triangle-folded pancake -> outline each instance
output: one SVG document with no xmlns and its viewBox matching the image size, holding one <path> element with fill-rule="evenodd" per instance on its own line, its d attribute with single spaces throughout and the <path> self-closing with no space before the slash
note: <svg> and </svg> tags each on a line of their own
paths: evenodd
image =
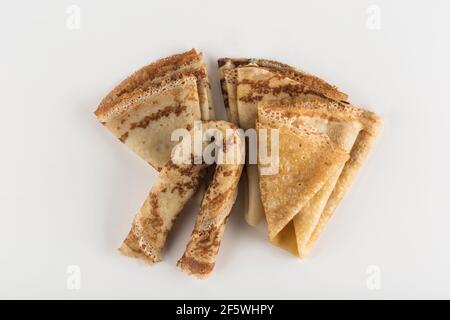
<svg viewBox="0 0 450 320">
<path fill-rule="evenodd" d="M 172 149 L 177 142 L 171 141 L 171 135 L 174 130 L 180 128 L 189 128 L 195 120 L 201 120 L 201 114 L 198 97 L 196 78 L 191 76 L 172 81 L 165 81 L 157 85 L 152 85 L 143 92 L 137 92 L 111 107 L 106 112 L 97 114 L 98 119 L 117 137 L 132 150 L 159 171 L 169 161 Z"/>
<path fill-rule="evenodd" d="M 342 146 L 346 150 L 350 152 L 350 159 L 346 163 L 336 181 L 330 180 L 321 192 L 323 196 L 317 195 L 315 200 L 325 200 L 333 185 L 332 191 L 328 198 L 319 220 L 307 243 L 300 248 L 303 252 L 298 253 L 302 257 L 309 253 L 315 242 L 347 190 L 354 180 L 370 150 L 378 132 L 381 121 L 377 115 L 371 112 L 347 103 L 337 102 L 323 97 L 319 97 L 311 94 L 301 94 L 288 99 L 284 99 L 284 102 L 276 103 L 274 102 L 267 106 L 260 105 L 261 108 L 270 109 L 277 112 L 290 120 L 294 125 L 299 113 L 303 114 L 321 110 L 321 113 L 328 114 L 335 119 L 355 121 L 361 123 L 361 128 L 355 138 L 351 131 L 341 131 L 329 130 L 328 134 L 337 144 Z M 337 133 L 341 132 L 341 138 Z M 259 116 L 263 113 L 259 111 Z"/>
<path fill-rule="evenodd" d="M 267 74 L 276 74 L 281 77 L 289 77 L 302 84 L 307 85 L 317 92 L 321 92 L 325 95 L 340 100 L 346 100 L 348 96 L 344 93 L 340 92 L 336 87 L 331 85 L 319 78 L 291 66 L 273 60 L 249 58 L 239 58 L 237 59 L 223 58 L 218 60 L 220 81 L 224 100 L 224 104 L 230 121 L 245 128 L 248 127 L 254 127 L 254 123 L 256 116 L 256 112 L 250 113 L 249 117 L 245 117 L 245 112 L 242 111 L 241 103 L 237 97 L 238 76 L 239 68 L 243 68 L 251 66 L 267 71 Z M 244 184 L 244 188 L 246 196 L 245 211 L 244 217 L 249 225 L 257 225 L 264 215 L 259 193 L 258 182 L 258 173 L 257 166 L 249 163 L 246 167 L 248 181 Z M 244 113 L 243 125 L 240 121 L 239 112 Z M 249 110 L 255 110 L 257 105 L 253 105 Z"/>
<path fill-rule="evenodd" d="M 358 135 L 362 128 L 362 124 L 356 117 L 349 113 L 334 110 L 338 103 L 315 96 L 305 96 L 303 101 L 292 105 L 283 104 L 279 103 L 275 104 L 263 104 L 258 107 L 258 120 L 262 123 L 270 123 L 272 122 L 289 124 L 295 127 L 301 127 L 305 125 L 313 127 L 319 133 L 326 134 L 331 140 L 335 144 L 347 153 L 349 153 Z M 318 224 L 323 211 L 345 164 L 344 162 L 308 203 L 293 219 L 293 226 L 290 233 L 285 231 L 283 239 L 278 242 L 279 245 L 287 247 L 280 242 L 295 243 L 293 253 L 301 258 L 306 256 L 308 243 L 315 229 Z M 310 106 L 314 106 L 313 110 Z"/>
<path fill-rule="evenodd" d="M 237 68 L 249 66 L 259 67 L 278 75 L 292 79 L 309 87 L 316 91 L 321 93 L 330 98 L 340 101 L 347 101 L 348 95 L 340 91 L 334 86 L 315 76 L 305 72 L 299 69 L 277 61 L 265 59 L 249 58 L 222 58 L 218 60 L 220 82 L 226 111 L 230 120 L 234 123 L 239 124 L 239 118 L 237 112 L 237 100 L 236 96 L 237 78 Z"/>
<path fill-rule="evenodd" d="M 237 110 L 240 124 L 244 129 L 253 128 L 257 117 L 257 105 L 262 102 L 279 101 L 308 93 L 317 93 L 322 86 L 316 85 L 317 89 L 313 90 L 304 84 L 286 77 L 281 74 L 272 72 L 265 68 L 250 66 L 245 66 L 235 69 L 237 73 L 237 86 L 236 90 Z M 257 190 L 258 190 L 257 170 L 255 165 L 248 165 L 247 169 L 248 173 L 249 197 L 248 196 L 249 208 L 246 217 L 247 221 L 251 224 L 256 224 L 264 215 Z M 306 82 L 314 84 L 317 82 L 311 81 Z M 327 90 L 334 92 L 330 89 Z"/>
<path fill-rule="evenodd" d="M 156 61 L 140 69 L 124 80 L 109 93 L 101 102 L 95 113 L 99 117 L 117 104 L 132 97 L 137 93 L 141 93 L 146 91 L 150 88 L 163 82 L 177 81 L 181 78 L 191 76 L 196 78 L 200 107 L 203 120 L 214 119 L 214 111 L 211 94 L 209 81 L 202 54 L 195 49 L 183 53 L 170 56 Z"/>
<path fill-rule="evenodd" d="M 314 241 L 343 196 L 345 189 L 349 186 L 369 149 L 374 138 L 380 121 L 376 115 L 370 112 L 354 106 L 346 102 L 333 100 L 327 97 L 324 92 L 318 92 L 294 80 L 270 72 L 266 70 L 253 67 L 240 67 L 238 71 L 238 80 L 237 95 L 240 119 L 253 120 L 255 111 L 257 105 L 266 102 L 282 102 L 291 103 L 309 101 L 298 107 L 313 109 L 324 108 L 329 112 L 339 112 L 347 117 L 351 116 L 361 123 L 363 128 L 357 135 L 355 146 L 352 146 L 351 159 L 343 168 L 343 173 L 336 182 L 338 187 L 334 188 L 316 226 L 305 248 L 304 241 L 310 232 L 310 228 L 306 231 L 300 228 L 304 223 L 297 223 L 298 236 L 303 232 L 303 239 L 297 239 L 303 244 L 298 249 L 298 255 L 304 257 L 311 248 Z M 334 183 L 332 178 L 321 192 L 305 210 L 317 213 L 322 209 Z M 315 223 L 314 219 L 308 219 L 309 215 L 303 215 L 311 227 Z M 285 239 L 293 238 L 292 234 L 286 233 Z M 326 105 L 318 103 L 318 99 L 324 100 Z M 351 134 L 346 140 L 355 141 Z M 295 232 L 294 227 L 290 230 Z M 344 136 L 350 133 L 346 132 Z"/>
<path fill-rule="evenodd" d="M 273 122 L 269 123 L 257 123 L 257 130 L 267 130 L 270 137 L 270 130 L 278 130 L 279 138 L 279 145 L 272 145 L 271 139 L 267 140 L 268 148 L 272 153 L 273 148 L 278 148 L 279 158 L 279 168 L 278 173 L 270 175 L 260 175 L 260 182 L 261 198 L 264 208 L 268 225 L 269 237 L 271 241 L 296 254 L 295 238 L 290 237 L 286 238 L 286 232 L 292 235 L 292 220 L 309 202 L 325 184 L 328 180 L 335 175 L 348 159 L 348 153 L 332 142 L 328 135 L 316 132 L 314 128 L 306 125 L 297 127 L 287 124 Z M 260 163 L 260 172 L 262 166 Z"/>
</svg>

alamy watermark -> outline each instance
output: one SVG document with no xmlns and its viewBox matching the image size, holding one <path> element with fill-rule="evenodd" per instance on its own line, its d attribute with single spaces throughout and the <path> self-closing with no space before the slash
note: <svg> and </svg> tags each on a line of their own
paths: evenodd
<svg viewBox="0 0 450 320">
<path fill-rule="evenodd" d="M 371 30 L 380 30 L 381 28 L 381 8 L 377 5 L 374 4 L 367 7 L 366 12 L 367 16 L 366 21 L 366 27 Z"/>
<path fill-rule="evenodd" d="M 248 144 L 247 159 L 247 164 L 260 164 L 260 173 L 263 175 L 270 175 L 277 174 L 279 169 L 279 129 L 270 129 L 270 135 L 267 129 L 246 129 L 248 130 L 227 128 L 224 132 L 216 127 L 204 129 L 201 121 L 195 121 L 192 130 L 182 129 L 184 128 L 174 130 L 171 135 L 171 141 L 180 142 L 172 149 L 171 158 L 174 163 L 181 164 L 211 164 L 215 163 L 220 164 L 245 164 L 245 139 Z"/>
<path fill-rule="evenodd" d="M 81 269 L 79 266 L 75 265 L 69 265 L 66 270 L 66 273 L 68 276 L 66 280 L 66 286 L 68 290 L 80 290 L 81 288 Z"/>
<path fill-rule="evenodd" d="M 71 5 L 66 8 L 67 19 L 66 17 L 66 27 L 70 30 L 77 30 L 81 29 L 81 8 L 77 5 Z"/>
<path fill-rule="evenodd" d="M 381 269 L 379 266 L 375 265 L 371 265 L 367 267 L 366 272 L 367 275 L 366 284 L 367 289 L 372 290 L 380 290 L 381 288 Z"/>
</svg>

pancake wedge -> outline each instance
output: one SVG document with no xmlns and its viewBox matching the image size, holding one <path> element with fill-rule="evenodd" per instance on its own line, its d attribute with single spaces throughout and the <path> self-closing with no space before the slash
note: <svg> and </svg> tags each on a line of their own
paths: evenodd
<svg viewBox="0 0 450 320">
<path fill-rule="evenodd" d="M 169 161 L 172 149 L 177 142 L 171 141 L 171 135 L 174 130 L 180 128 L 189 128 L 195 120 L 201 120 L 201 115 L 197 90 L 197 81 L 195 77 L 187 77 L 172 81 L 165 81 L 157 85 L 152 85 L 143 92 L 137 92 L 128 98 L 116 104 L 103 113 L 97 115 L 99 119 L 113 134 L 138 155 L 159 171 Z"/>
<path fill-rule="evenodd" d="M 306 125 L 314 128 L 317 133 L 326 134 L 330 139 L 334 143 L 348 154 L 362 128 L 362 125 L 357 118 L 348 113 L 342 112 L 330 112 L 331 107 L 330 104 L 337 104 L 320 97 L 309 96 L 305 98 L 304 104 L 298 103 L 294 105 L 272 104 L 260 105 L 258 109 L 258 118 L 261 123 L 271 124 L 271 122 L 289 124 L 301 128 Z M 293 219 L 293 226 L 290 233 L 285 232 L 283 240 L 288 243 L 293 243 L 295 235 L 296 248 L 293 252 L 302 259 L 306 256 L 308 243 L 319 221 L 326 204 L 343 169 L 345 163 L 342 164 L 323 186 L 310 200 L 304 207 Z M 286 246 L 281 240 L 277 243 L 286 248 Z M 308 104 L 314 105 L 314 109 L 308 108 Z"/>
<path fill-rule="evenodd" d="M 208 134 L 211 129 L 219 130 L 225 139 L 222 146 L 225 163 L 217 164 L 213 178 L 203 198 L 197 223 L 185 253 L 178 264 L 185 272 L 202 277 L 212 271 L 226 221 L 236 197 L 237 185 L 244 162 L 245 152 L 237 127 L 228 122 L 220 121 L 201 122 L 201 127 L 196 126 L 200 123 L 195 123 L 188 133 L 193 148 L 196 129 L 200 129 L 200 138 Z M 179 163 L 183 158 L 171 158 L 161 170 L 157 181 L 133 222 L 131 229 L 119 250 L 124 255 L 140 259 L 149 264 L 159 262 L 162 258 L 162 253 L 166 239 L 177 217 L 184 206 L 206 179 L 206 175 L 209 165 L 205 163 L 196 164 L 192 163 L 187 164 Z M 188 158 L 191 162 L 196 156 L 191 152 L 196 149 L 189 148 Z M 200 151 L 204 152 L 208 146 L 207 140 L 203 140 Z M 205 242 L 207 237 L 215 241 L 208 246 Z M 208 269 L 194 269 L 202 264 Z M 183 143 L 179 143 L 174 149 L 181 148 Z"/>
<path fill-rule="evenodd" d="M 97 117 L 99 117 L 117 104 L 139 93 L 146 91 L 153 86 L 159 84 L 164 81 L 167 82 L 176 81 L 184 77 L 195 77 L 197 83 L 197 87 L 202 117 L 205 120 L 214 119 L 214 109 L 211 96 L 210 86 L 202 54 L 195 49 L 183 53 L 170 56 L 156 61 L 140 69 L 124 80 L 118 85 L 102 100 L 95 113 Z"/>
<path fill-rule="evenodd" d="M 299 128 L 284 124 L 263 124 L 258 122 L 257 130 L 279 130 L 279 145 L 273 145 L 271 139 L 267 142 L 269 150 L 279 149 L 279 170 L 277 174 L 260 176 L 260 181 L 261 198 L 264 208 L 268 225 L 269 238 L 273 242 L 294 253 L 296 249 L 295 241 L 285 241 L 286 227 L 290 231 L 292 220 L 301 211 L 330 178 L 334 176 L 348 159 L 348 153 L 334 144 L 326 134 L 315 132 L 314 128 L 304 126 Z M 259 164 L 260 170 L 263 165 Z"/>
<path fill-rule="evenodd" d="M 247 126 L 251 126 L 253 120 L 256 107 L 259 104 L 280 102 L 280 110 L 291 104 L 298 103 L 294 109 L 323 110 L 323 112 L 329 113 L 335 117 L 339 115 L 341 120 L 349 118 L 361 123 L 362 127 L 355 138 L 351 132 L 347 131 L 341 132 L 341 140 L 345 137 L 350 143 L 355 142 L 355 152 L 351 152 L 350 162 L 342 170 L 342 180 L 338 178 L 334 183 L 332 178 L 320 193 L 305 209 L 316 217 L 319 210 L 324 209 L 310 239 L 305 248 L 304 241 L 309 235 L 311 226 L 315 223 L 316 218 L 303 214 L 296 218 L 297 233 L 294 228 L 289 229 L 301 238 L 297 242 L 303 244 L 297 250 L 299 257 L 303 257 L 310 251 L 313 241 L 318 235 L 345 192 L 344 188 L 348 187 L 350 183 L 341 184 L 345 181 L 349 181 L 355 177 L 355 173 L 359 168 L 363 159 L 368 152 L 376 134 L 380 121 L 375 114 L 342 101 L 336 101 L 326 96 L 327 92 L 318 92 L 303 84 L 289 78 L 278 75 L 267 70 L 249 66 L 238 68 L 238 79 L 237 96 L 241 123 L 245 123 L 247 118 Z M 292 244 L 293 233 L 285 232 L 283 239 L 287 239 Z M 309 227 L 306 231 L 301 227 L 306 225 L 304 221 L 300 221 L 300 217 L 306 220 Z M 346 151 L 350 147 L 353 151 L 353 145 L 346 144 Z M 338 189 L 334 191 L 333 183 L 339 185 Z M 323 208 L 327 196 L 329 200 Z M 356 157 L 358 165 L 353 161 Z M 333 186 L 333 193 L 329 194 Z M 337 138 L 336 131 L 334 135 Z"/>
<path fill-rule="evenodd" d="M 229 116 L 230 121 L 236 123 L 237 115 L 236 97 L 237 75 L 236 69 L 241 67 L 250 66 L 259 67 L 266 70 L 284 77 L 290 78 L 311 88 L 316 91 L 321 93 L 328 97 L 338 101 L 347 101 L 348 95 L 340 91 L 336 87 L 313 75 L 299 69 L 277 61 L 265 59 L 251 58 L 222 58 L 218 60 L 220 81 L 225 107 Z"/>
</svg>

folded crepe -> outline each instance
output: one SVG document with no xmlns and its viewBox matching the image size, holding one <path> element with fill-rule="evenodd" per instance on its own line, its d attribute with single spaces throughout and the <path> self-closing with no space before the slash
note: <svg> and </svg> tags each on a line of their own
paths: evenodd
<svg viewBox="0 0 450 320">
<path fill-rule="evenodd" d="M 307 255 L 346 191 L 351 184 L 369 151 L 377 133 L 380 122 L 380 118 L 373 113 L 348 103 L 338 102 L 327 97 L 318 95 L 313 91 L 288 78 L 276 76 L 268 80 L 268 85 L 259 90 L 252 87 L 253 83 L 248 83 L 238 88 L 238 98 L 241 93 L 245 101 L 257 101 L 278 103 L 279 114 L 284 112 L 284 121 L 295 114 L 293 110 L 305 114 L 305 109 L 309 115 L 310 119 L 304 117 L 300 123 L 314 123 L 315 129 L 330 136 L 334 142 L 350 154 L 350 159 L 341 169 L 337 170 L 336 175 L 328 180 L 321 190 L 295 218 L 292 223 L 295 228 L 285 228 L 291 232 L 286 232 L 283 241 L 287 239 L 297 239 L 297 248 L 293 253 L 302 258 Z M 287 247 L 275 238 L 273 242 L 282 247 Z M 261 75 L 261 70 L 256 71 Z"/>
<path fill-rule="evenodd" d="M 210 86 L 202 54 L 195 49 L 189 51 L 160 59 L 140 69 L 124 80 L 111 91 L 101 102 L 98 108 L 95 112 L 100 121 L 102 114 L 106 113 L 117 104 L 124 100 L 128 100 L 133 95 L 147 91 L 153 86 L 160 84 L 162 82 L 175 82 L 181 78 L 188 77 L 195 77 L 197 83 L 197 87 L 202 118 L 204 120 L 214 119 L 214 109 L 212 101 Z"/>
<path fill-rule="evenodd" d="M 159 261 L 164 243 L 173 221 L 186 203 L 199 187 L 199 181 L 205 179 L 204 166 L 175 165 L 170 161 L 172 149 L 177 142 L 170 139 L 173 130 L 182 128 L 191 129 L 196 120 L 215 118 L 211 96 L 210 87 L 202 54 L 193 49 L 187 52 L 159 60 L 141 69 L 123 81 L 104 98 L 95 112 L 98 119 L 121 141 L 161 173 L 158 179 L 133 222 L 131 230 L 119 250 L 126 255 L 140 258 L 148 263 Z"/>
<path fill-rule="evenodd" d="M 274 103 L 270 104 L 263 104 L 258 107 L 258 121 L 267 124 L 287 124 L 301 128 L 308 126 L 314 128 L 315 132 L 327 135 L 334 144 L 349 154 L 359 134 L 364 127 L 363 118 L 357 114 L 350 112 L 349 106 L 344 106 L 336 102 L 313 95 L 305 95 L 296 98 L 297 102 L 294 104 Z M 315 230 L 318 226 L 326 205 L 344 168 L 345 163 L 341 163 L 334 174 L 325 183 L 322 187 L 297 214 L 292 220 L 292 225 L 285 228 L 291 232 L 285 232 L 281 242 L 279 238 L 272 239 L 279 245 L 283 247 L 293 248 L 292 252 L 301 258 L 305 257 L 311 248 L 310 241 Z"/>
<path fill-rule="evenodd" d="M 279 75 L 290 78 L 312 88 L 318 92 L 324 92 L 329 97 L 333 99 L 346 101 L 348 97 L 345 93 L 341 92 L 334 86 L 315 76 L 305 72 L 299 69 L 277 61 L 264 59 L 250 58 L 222 58 L 218 60 L 220 82 L 226 111 L 230 120 L 234 123 L 239 124 L 239 120 L 237 108 L 237 99 L 236 95 L 237 81 L 237 68 L 241 67 L 250 66 L 258 67 Z"/>
<path fill-rule="evenodd" d="M 178 128 L 189 128 L 197 120 L 201 120 L 201 115 L 197 90 L 197 79 L 191 76 L 181 78 L 175 81 L 165 81 L 160 84 L 149 86 L 146 91 L 133 93 L 129 98 L 120 101 L 101 113 L 97 113 L 97 116 L 111 132 L 133 151 L 159 171 L 170 159 L 172 149 L 177 142 L 171 140 L 171 133 Z"/>
<path fill-rule="evenodd" d="M 270 241 L 297 255 L 297 245 L 292 223 L 293 220 L 299 213 L 321 189 L 329 179 L 335 176 L 349 158 L 348 153 L 331 141 L 328 135 L 316 131 L 314 127 L 307 125 L 292 126 L 275 120 L 257 124 L 258 131 L 263 129 L 268 131 L 268 137 L 271 130 L 278 130 L 279 142 L 276 146 L 270 138 L 267 143 L 271 153 L 274 148 L 278 148 L 279 158 L 279 168 L 278 173 L 269 175 L 260 175 L 260 181 L 261 197 L 267 219 Z"/>
<path fill-rule="evenodd" d="M 229 67 L 231 62 L 222 62 L 224 79 L 221 84 L 228 89 L 228 99 L 233 98 L 238 101 L 235 105 L 239 120 L 243 127 L 252 127 L 258 104 L 266 102 L 288 102 L 293 103 L 302 101 L 307 97 L 312 99 L 308 104 L 308 108 L 312 108 L 320 98 L 331 105 L 339 105 L 339 109 L 346 110 L 347 117 L 349 113 L 354 114 L 353 124 L 346 121 L 338 125 L 339 130 L 336 131 L 336 124 L 321 129 L 323 133 L 332 134 L 333 141 L 348 152 L 351 148 L 350 159 L 341 170 L 338 169 L 334 177 L 330 178 L 322 188 L 293 220 L 292 224 L 287 226 L 284 231 L 283 242 L 277 238 L 273 239 L 276 244 L 284 248 L 291 247 L 291 252 L 303 258 L 309 251 L 334 210 L 342 198 L 346 190 L 351 183 L 369 150 L 377 132 L 380 121 L 378 117 L 374 114 L 352 105 L 344 101 L 348 96 L 340 92 L 334 87 L 315 77 L 303 73 L 295 73 L 295 69 L 275 63 L 258 66 L 254 63 L 250 65 L 240 64 L 234 69 Z M 247 215 L 247 221 L 258 222 L 258 210 L 248 210 Z M 254 174 L 249 176 L 249 185 L 258 184 Z M 230 74 L 227 70 L 232 70 L 233 79 L 227 81 L 226 76 Z M 230 88 L 235 83 L 235 93 L 230 95 Z M 285 245 L 284 241 L 291 244 L 296 243 L 296 247 L 291 245 Z M 362 129 L 358 130 L 358 122 L 362 124 Z M 306 105 L 296 105 L 300 109 Z M 330 107 L 326 110 L 336 110 Z M 314 108 L 318 109 L 319 103 Z M 347 118 L 341 117 L 340 121 Z M 343 146 L 342 141 L 347 141 Z M 258 208 L 259 204 L 252 207 Z"/>
<path fill-rule="evenodd" d="M 202 122 L 201 135 L 205 135 L 211 129 L 220 130 L 227 139 L 219 146 L 229 161 L 224 164 L 218 164 L 215 169 L 214 177 L 204 196 L 196 225 L 185 253 L 178 264 L 185 272 L 202 277 L 206 276 L 212 271 L 226 221 L 236 197 L 236 186 L 239 180 L 243 163 L 244 151 L 237 128 L 231 124 L 223 121 L 208 121 Z M 196 164 L 192 161 L 196 155 L 189 153 L 188 158 L 191 163 L 185 164 L 181 163 L 182 158 L 175 162 L 172 158 L 162 169 L 156 183 L 133 222 L 130 232 L 119 249 L 121 253 L 127 256 L 140 259 L 149 264 L 155 263 L 161 260 L 164 245 L 174 222 L 186 203 L 193 195 L 204 180 L 208 164 Z M 189 132 L 193 148 L 194 142 L 194 127 Z M 207 146 L 207 141 L 202 141 L 202 154 Z M 181 141 L 173 150 L 183 146 Z M 213 243 L 206 243 L 207 239 L 213 239 Z M 226 136 L 226 129 L 230 130 Z M 190 152 L 195 149 L 191 148 Z"/>
<path fill-rule="evenodd" d="M 224 138 L 220 142 L 216 136 L 215 143 L 219 143 L 215 157 L 220 160 L 217 162 L 213 178 L 207 189 L 202 201 L 200 210 L 189 242 L 183 255 L 180 259 L 177 264 L 184 272 L 199 278 L 206 278 L 212 271 L 215 264 L 216 258 L 229 214 L 236 199 L 238 185 L 245 160 L 245 145 L 242 135 L 236 126 L 228 122 L 222 121 L 211 121 L 204 123 L 204 130 L 208 131 L 212 129 L 220 132 Z"/>
<path fill-rule="evenodd" d="M 264 87 L 274 74 L 280 78 L 294 79 L 299 87 L 298 92 L 302 92 L 310 87 L 312 92 L 330 97 L 339 100 L 347 100 L 347 95 L 341 92 L 334 86 L 317 77 L 298 69 L 282 63 L 275 61 L 263 59 L 245 58 L 235 59 L 226 58 L 218 60 L 220 78 L 225 107 L 229 118 L 233 122 L 243 127 L 244 129 L 253 128 L 256 120 L 256 106 L 259 101 L 274 100 L 280 99 L 280 96 L 264 96 Z M 257 225 L 264 215 L 264 212 L 260 198 L 258 183 L 258 173 L 257 166 L 249 163 L 246 167 L 248 181 L 244 184 L 246 196 L 245 211 L 245 219 L 251 225 Z M 256 81 L 258 88 L 250 87 L 258 92 L 258 99 L 250 100 L 241 94 L 242 97 L 238 97 L 238 88 Z M 245 70 L 252 66 L 247 72 Z"/>
<path fill-rule="evenodd" d="M 214 110 L 211 97 L 210 86 L 202 55 L 195 48 L 187 52 L 161 59 L 142 68 L 124 80 L 103 99 L 95 112 L 97 117 L 112 133 L 146 161 L 159 171 L 169 159 L 173 143 L 170 143 L 170 133 L 177 128 L 183 128 L 191 126 L 194 120 L 206 120 L 214 118 Z M 161 126 L 161 130 L 154 130 Z"/>
</svg>

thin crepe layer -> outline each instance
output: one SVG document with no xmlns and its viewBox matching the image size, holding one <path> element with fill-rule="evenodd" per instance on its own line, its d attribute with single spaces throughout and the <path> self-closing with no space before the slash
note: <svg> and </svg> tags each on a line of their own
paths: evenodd
<svg viewBox="0 0 450 320">
<path fill-rule="evenodd" d="M 230 121 L 238 124 L 236 97 L 237 75 L 237 67 L 253 66 L 261 68 L 281 76 L 290 78 L 309 87 L 313 90 L 320 92 L 326 96 L 335 100 L 342 101 L 347 101 L 348 95 L 340 91 L 336 87 L 317 77 L 301 70 L 280 62 L 272 60 L 251 58 L 222 58 L 218 60 L 220 80 L 225 107 Z"/>
<path fill-rule="evenodd" d="M 174 164 L 171 160 L 172 149 L 179 143 L 171 140 L 171 134 L 176 129 L 184 128 L 188 130 L 192 128 L 195 120 L 200 120 L 200 110 L 195 77 L 187 77 L 174 81 L 170 80 L 164 81 L 157 85 L 152 85 L 144 92 L 135 91 L 134 95 L 110 108 L 103 116 L 106 127 L 137 154 L 156 168 L 161 171 L 156 184 L 151 190 L 140 210 L 133 222 L 127 237 L 119 249 L 124 255 L 138 258 L 148 263 L 160 261 L 165 241 L 174 221 L 186 203 L 197 190 L 204 174 L 204 165 L 184 165 Z"/>
<path fill-rule="evenodd" d="M 147 90 L 151 87 L 164 81 L 176 81 L 184 77 L 194 76 L 196 79 L 202 117 L 205 120 L 214 119 L 214 110 L 212 102 L 210 87 L 206 69 L 203 59 L 203 55 L 195 49 L 183 53 L 170 56 L 156 61 L 140 69 L 124 80 L 117 86 L 103 99 L 95 112 L 96 116 L 100 118 L 105 114 L 109 113 L 111 108 L 137 93 L 141 93 Z"/>
<path fill-rule="evenodd" d="M 268 74 L 276 74 L 281 77 L 289 77 L 306 86 L 310 87 L 316 92 L 320 92 L 325 95 L 340 100 L 346 100 L 348 96 L 344 93 L 340 92 L 335 86 L 331 85 L 319 78 L 291 66 L 272 60 L 248 58 L 242 58 L 236 59 L 224 58 L 218 60 L 220 81 L 224 100 L 225 109 L 229 118 L 232 122 L 245 128 L 254 127 L 254 122 L 256 118 L 256 104 L 250 105 L 250 109 L 245 109 L 248 105 L 243 107 L 237 106 L 243 103 L 239 101 L 237 96 L 238 76 L 239 68 L 244 68 L 250 66 L 259 67 L 259 69 L 267 71 Z M 256 226 L 264 215 L 258 187 L 257 165 L 247 165 L 247 181 L 244 185 L 245 196 L 245 212 L 244 216 L 248 224 Z M 253 110 L 248 117 L 244 114 L 246 110 Z M 241 122 L 239 112 L 244 113 L 242 124 Z"/>
<path fill-rule="evenodd" d="M 133 151 L 159 171 L 170 159 L 171 151 L 177 142 L 171 140 L 171 135 L 174 130 L 180 128 L 190 128 L 195 120 L 201 120 L 196 80 L 193 76 L 174 81 L 164 82 L 159 85 L 150 87 L 144 93 L 137 93 L 110 109 L 108 113 L 104 114 L 101 119 L 109 130 Z"/>
<path fill-rule="evenodd" d="M 308 93 L 315 94 L 319 92 L 311 89 L 304 84 L 286 77 L 279 73 L 275 73 L 263 68 L 252 66 L 243 66 L 236 69 L 237 73 L 237 86 L 236 90 L 237 108 L 238 115 L 241 126 L 245 129 L 254 127 L 257 115 L 257 105 L 264 102 L 287 100 Z M 248 197 L 249 206 L 249 211 L 245 214 L 247 222 L 252 225 L 257 224 L 264 214 L 259 197 Z M 248 182 L 249 190 L 258 190 L 258 179 L 256 175 L 251 175 L 251 166 L 249 166 L 248 174 Z M 318 90 L 323 87 L 317 86 Z M 307 83 L 314 83 L 312 80 Z"/>
<path fill-rule="evenodd" d="M 262 123 L 281 123 L 288 124 L 301 128 L 306 125 L 314 128 L 317 133 L 325 134 L 329 137 L 331 141 L 347 153 L 349 153 L 362 127 L 361 123 L 351 115 L 346 113 L 338 114 L 333 114 L 324 109 L 330 102 L 318 97 L 311 97 L 307 100 L 316 100 L 316 109 L 311 110 L 301 106 L 300 102 L 293 107 L 278 104 L 272 107 L 270 104 L 266 105 L 260 105 L 258 109 L 258 120 Z M 322 213 L 345 164 L 343 163 L 323 186 L 298 213 L 292 220 L 293 226 L 291 233 L 285 232 L 283 237 L 276 244 L 287 249 L 295 255 L 304 258 L 307 252 L 307 244 L 311 237 L 313 232 L 318 224 Z M 323 110 L 317 107 L 321 104 L 323 105 Z M 295 246 L 290 245 L 295 242 Z"/>
<path fill-rule="evenodd" d="M 299 128 L 284 124 L 279 125 L 258 123 L 257 130 L 264 129 L 268 131 L 268 137 L 273 129 L 279 130 L 279 146 L 273 145 L 269 138 L 268 145 L 269 151 L 279 147 L 279 170 L 277 174 L 260 176 L 260 181 L 261 198 L 264 208 L 268 225 L 269 237 L 274 243 L 280 243 L 279 234 L 284 235 L 281 231 L 288 225 L 301 209 L 305 207 L 313 196 L 319 191 L 329 178 L 334 176 L 339 169 L 348 160 L 348 154 L 332 142 L 326 134 L 316 133 L 313 128 L 306 126 Z M 263 168 L 260 163 L 259 168 Z"/>
<path fill-rule="evenodd" d="M 342 169 L 338 178 L 330 179 L 320 192 L 322 193 L 311 200 L 316 203 L 313 207 L 317 213 L 323 204 L 323 200 L 330 194 L 324 207 L 319 219 L 305 246 L 305 241 L 310 233 L 315 220 L 307 221 L 308 215 L 304 216 L 304 221 L 297 221 L 297 226 L 298 256 L 303 257 L 309 253 L 322 230 L 343 197 L 346 191 L 356 177 L 357 173 L 370 150 L 380 125 L 380 120 L 378 116 L 371 112 L 349 104 L 345 104 L 309 94 L 291 97 L 289 106 L 284 102 L 267 105 L 262 104 L 259 109 L 272 113 L 278 114 L 277 120 L 286 119 L 295 126 L 298 122 L 303 123 L 306 115 L 310 117 L 316 113 L 321 118 L 328 118 L 334 120 L 354 123 L 342 133 L 342 128 L 328 130 L 328 134 L 332 140 L 350 153 L 350 158 Z M 319 123 L 309 123 L 321 129 Z M 264 112 L 259 112 L 259 116 L 263 116 Z M 355 139 L 355 128 L 358 133 Z M 305 233 L 305 226 L 309 227 Z M 303 233 L 303 238 L 298 236 Z M 361 124 L 355 127 L 355 123 Z"/>
<path fill-rule="evenodd" d="M 375 133 L 371 135 L 368 131 L 362 130 L 359 134 L 351 151 L 349 161 L 346 163 L 329 199 L 328 200 L 323 212 L 317 225 L 307 244 L 305 254 L 309 253 L 338 205 L 343 198 L 346 192 L 357 176 L 358 171 L 359 171 L 368 155 L 376 137 Z M 380 123 L 378 122 L 372 126 L 371 131 L 374 132 L 379 128 Z"/>
<path fill-rule="evenodd" d="M 183 255 L 180 259 L 177 264 L 183 271 L 191 275 L 201 278 L 207 277 L 213 270 L 227 220 L 233 205 L 236 199 L 238 183 L 242 172 L 245 155 L 245 150 L 243 138 L 239 133 L 238 128 L 230 123 L 222 121 L 210 121 L 205 123 L 205 130 L 212 129 L 220 130 L 225 138 L 219 151 L 217 157 L 226 159 L 231 154 L 231 161 L 217 164 L 212 181 L 208 187 L 203 199 L 190 240 Z M 231 130 L 231 135 L 226 136 L 226 130 Z"/>
</svg>

